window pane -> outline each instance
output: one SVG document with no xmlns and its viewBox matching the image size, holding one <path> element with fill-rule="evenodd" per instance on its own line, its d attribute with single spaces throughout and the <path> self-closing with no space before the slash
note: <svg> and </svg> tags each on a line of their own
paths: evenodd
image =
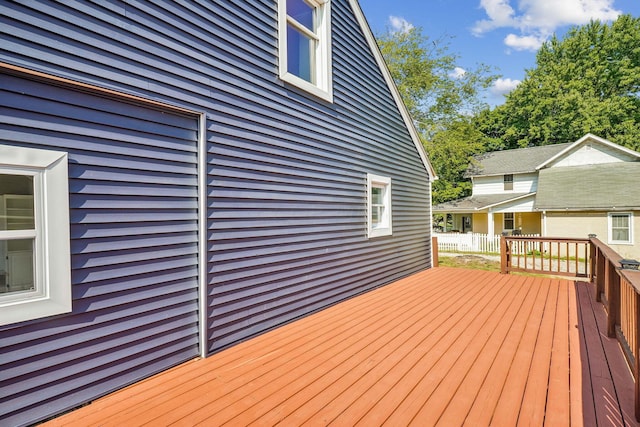
<svg viewBox="0 0 640 427">
<path fill-rule="evenodd" d="M 287 14 L 301 24 L 311 31 L 315 33 L 314 22 L 314 8 L 309 5 L 303 0 L 287 0 Z"/>
<path fill-rule="evenodd" d="M 312 56 L 314 41 L 304 35 L 291 26 L 288 26 L 287 35 L 288 38 L 287 43 L 287 71 L 311 83 L 315 83 L 315 76 L 313 70 L 314 65 Z"/>
<path fill-rule="evenodd" d="M 371 192 L 371 196 L 372 204 L 375 205 L 382 205 L 383 203 L 383 188 L 377 187 L 372 187 Z"/>
<path fill-rule="evenodd" d="M 512 213 L 505 213 L 504 216 L 504 227 L 502 227 L 506 230 L 510 230 L 514 229 L 514 214 Z"/>
<path fill-rule="evenodd" d="M 0 230 L 30 230 L 34 229 L 34 184 L 32 176 L 0 174 Z"/>
<path fill-rule="evenodd" d="M 612 218 L 612 226 L 615 228 L 628 228 L 629 224 L 629 217 L 626 215 L 613 215 Z"/>
<path fill-rule="evenodd" d="M 504 190 L 513 190 L 513 175 L 509 174 L 510 175 L 504 175 Z"/>
<path fill-rule="evenodd" d="M 21 239 L 17 240 L 10 240 L 0 241 L 0 294 L 19 292 L 34 289 L 34 280 L 33 239 Z"/>
<path fill-rule="evenodd" d="M 629 241 L 629 231 L 626 229 L 615 229 L 615 227 L 612 231 L 612 239 L 615 241 Z"/>
<path fill-rule="evenodd" d="M 376 206 L 372 207 L 372 225 L 375 226 L 379 224 L 381 219 L 381 209 L 379 206 Z"/>
</svg>

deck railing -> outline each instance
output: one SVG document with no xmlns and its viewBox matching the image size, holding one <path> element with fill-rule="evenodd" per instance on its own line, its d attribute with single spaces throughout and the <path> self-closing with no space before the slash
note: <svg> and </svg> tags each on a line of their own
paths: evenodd
<svg viewBox="0 0 640 427">
<path fill-rule="evenodd" d="M 576 277 L 590 277 L 590 259 L 591 255 L 589 239 L 569 238 L 531 237 L 526 236 L 501 236 L 501 273 L 518 272 L 528 272 Z"/>
<path fill-rule="evenodd" d="M 610 338 L 615 338 L 619 341 L 633 374 L 635 385 L 635 417 L 640 421 L 640 290 L 640 274 L 636 260 L 624 260 L 619 254 L 595 237 L 591 235 L 589 239 L 503 237 L 501 243 L 501 269 L 504 274 L 517 271 L 578 277 L 588 277 L 596 286 L 596 300 L 604 305 L 607 315 L 607 333 Z"/>
<path fill-rule="evenodd" d="M 639 323 L 640 315 L 640 272 L 635 264 L 634 260 L 624 260 L 620 255 L 596 238 L 591 238 L 591 261 L 593 272 L 593 280 L 596 285 L 596 299 L 604 304 L 607 314 L 607 333 L 609 337 L 618 339 L 634 376 L 635 384 L 635 411 L 636 419 L 640 422 L 640 363 L 638 363 L 640 352 L 640 327 Z"/>
</svg>

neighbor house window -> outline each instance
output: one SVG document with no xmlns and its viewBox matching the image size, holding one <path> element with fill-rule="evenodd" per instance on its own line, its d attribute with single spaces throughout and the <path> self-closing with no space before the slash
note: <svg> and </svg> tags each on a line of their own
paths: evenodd
<svg viewBox="0 0 640 427">
<path fill-rule="evenodd" d="M 630 213 L 611 213 L 608 215 L 609 231 L 609 243 L 633 243 L 632 224 L 633 215 Z"/>
<path fill-rule="evenodd" d="M 64 152 L 31 149 L 0 145 L 0 325 L 8 324 L 71 311 L 70 261 L 67 156 Z"/>
<path fill-rule="evenodd" d="M 513 175 L 511 174 L 506 174 L 503 179 L 504 183 L 504 190 L 507 191 L 513 190 Z"/>
<path fill-rule="evenodd" d="M 391 187 L 391 178 L 384 177 L 371 174 L 367 174 L 368 202 L 368 238 L 388 235 L 392 235 Z"/>
<path fill-rule="evenodd" d="M 279 42 L 280 78 L 328 101 L 332 101 L 331 76 L 331 53 L 330 0 L 279 0 Z"/>
<path fill-rule="evenodd" d="M 506 230 L 513 230 L 514 228 L 514 213 L 504 213 L 504 220 L 503 229 Z"/>
</svg>

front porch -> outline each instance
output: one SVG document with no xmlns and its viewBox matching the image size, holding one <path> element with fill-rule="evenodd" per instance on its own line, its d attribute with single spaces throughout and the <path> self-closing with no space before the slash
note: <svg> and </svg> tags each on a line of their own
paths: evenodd
<svg viewBox="0 0 640 427">
<path fill-rule="evenodd" d="M 433 216 L 441 215 L 442 219 L 435 218 L 434 224 L 441 224 L 438 228 L 443 233 L 467 233 L 471 232 L 475 233 L 491 235 L 540 235 L 543 231 L 543 215 L 539 212 L 441 212 Z"/>
<path fill-rule="evenodd" d="M 617 341 L 607 336 L 604 307 L 595 301 L 595 286 L 589 283 L 537 276 L 519 276 L 442 267 L 427 270 L 342 303 L 235 346 L 206 359 L 192 361 L 95 401 L 87 406 L 51 421 L 48 425 L 215 425 L 383 425 L 487 425 L 508 426 L 517 424 L 570 426 L 636 425 L 634 414 L 634 383 Z"/>
</svg>

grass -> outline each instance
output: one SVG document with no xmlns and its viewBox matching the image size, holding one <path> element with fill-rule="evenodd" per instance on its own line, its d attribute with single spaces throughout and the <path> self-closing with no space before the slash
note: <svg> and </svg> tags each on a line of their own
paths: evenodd
<svg viewBox="0 0 640 427">
<path fill-rule="evenodd" d="M 442 266 L 472 269 L 500 272 L 500 262 L 485 258 L 485 257 L 474 255 L 445 256 L 439 255 L 439 265 Z"/>
</svg>

